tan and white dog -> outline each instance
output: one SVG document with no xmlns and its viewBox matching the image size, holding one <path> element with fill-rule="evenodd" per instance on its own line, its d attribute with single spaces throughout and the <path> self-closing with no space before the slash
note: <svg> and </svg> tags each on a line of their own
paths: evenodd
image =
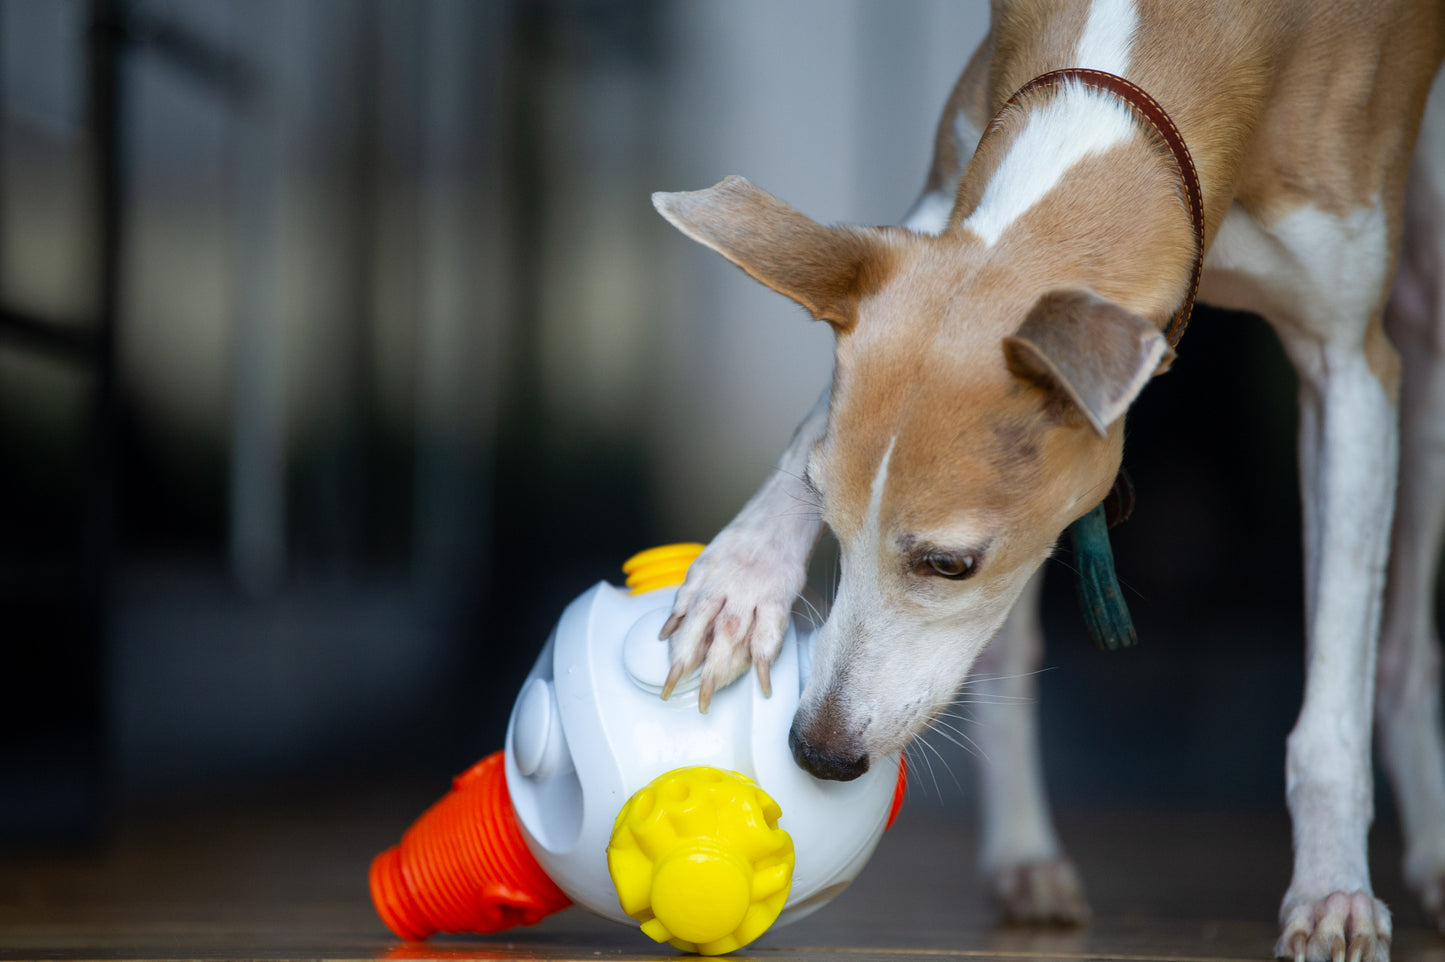
<svg viewBox="0 0 1445 962">
<path fill-rule="evenodd" d="M 1287 797 L 1294 824 L 1295 870 L 1282 907 L 1278 955 L 1300 959 L 1387 959 L 1391 916 L 1372 893 L 1365 847 L 1372 814 L 1372 705 L 1407 836 L 1406 873 L 1434 919 L 1445 925 L 1445 761 L 1439 714 L 1440 657 L 1430 607 L 1445 504 L 1445 103 L 1435 102 L 1407 192 L 1412 150 L 1445 44 L 1445 11 L 1436 0 L 994 0 L 992 29 L 960 78 L 942 118 L 927 189 L 903 228 L 823 227 L 738 177 L 703 191 L 653 197 L 669 221 L 836 329 L 835 375 L 765 485 L 692 566 L 667 626 L 676 678 L 701 666 L 701 699 L 754 664 L 763 683 L 823 524 L 841 544 L 842 576 L 791 737 L 798 762 L 821 777 L 851 779 L 926 728 L 980 663 L 998 692 L 1029 697 L 1040 652 L 1034 576 L 1065 528 L 1106 496 L 1120 465 L 1126 408 L 1172 355 L 1162 331 L 1189 292 L 1196 244 L 1175 161 L 1156 130 L 1116 94 L 1072 83 L 1031 91 L 984 126 L 1030 78 L 1061 68 L 1087 67 L 1126 78 L 1160 103 L 1181 132 L 1202 184 L 1205 268 L 1200 297 L 1217 305 L 1254 311 L 1272 323 L 1298 373 L 1306 567 L 1307 679 L 1303 708 L 1287 745 Z M 1089 911 L 1049 819 L 1031 713 L 984 708 L 984 864 L 1013 916 L 1077 921 Z M 1388 591 L 1385 586 L 1397 459 L 1404 465 Z M 815 501 L 819 513 L 800 518 L 796 500 Z"/>
</svg>

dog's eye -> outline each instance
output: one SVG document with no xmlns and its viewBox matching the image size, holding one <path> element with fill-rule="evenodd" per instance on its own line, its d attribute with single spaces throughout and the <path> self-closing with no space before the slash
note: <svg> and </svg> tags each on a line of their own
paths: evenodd
<svg viewBox="0 0 1445 962">
<path fill-rule="evenodd" d="M 941 554 L 931 555 L 924 559 L 924 573 L 929 573 L 953 580 L 964 580 L 970 577 L 976 572 L 978 564 L 977 556 L 971 553 L 961 554 Z"/>
</svg>

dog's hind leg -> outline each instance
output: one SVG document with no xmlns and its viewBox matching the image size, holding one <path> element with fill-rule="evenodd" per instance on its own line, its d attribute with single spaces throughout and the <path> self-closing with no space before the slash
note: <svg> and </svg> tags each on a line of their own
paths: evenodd
<svg viewBox="0 0 1445 962">
<path fill-rule="evenodd" d="M 1006 623 L 981 656 L 959 700 L 979 723 L 971 736 L 980 748 L 980 867 L 1009 921 L 1028 923 L 1083 923 L 1091 914 L 1077 871 L 1060 846 L 1049 809 L 1039 742 L 1036 674 L 1043 655 L 1043 637 L 1039 619 L 1041 568 L 1018 599 Z M 973 153 L 987 119 L 986 79 L 992 48 L 992 35 L 986 38 L 953 89 L 938 126 L 933 163 L 925 189 L 904 223 L 911 229 L 937 234 L 947 226 L 953 205 L 956 182 Z"/>
<path fill-rule="evenodd" d="M 1401 264 L 1387 318 L 1387 328 L 1402 358 L 1400 473 L 1381 641 L 1377 695 L 1378 740 L 1390 778 L 1405 835 L 1405 875 L 1434 923 L 1445 931 L 1445 748 L 1441 719 L 1441 653 L 1434 612 L 1436 582 L 1445 527 L 1445 90 L 1437 90 L 1421 134 L 1410 181 Z"/>
<path fill-rule="evenodd" d="M 1001 630 L 979 658 L 974 674 L 960 695 L 959 706 L 969 710 L 978 723 L 971 731 L 980 753 L 981 867 L 1009 921 L 1037 923 L 1082 923 L 1091 915 L 1077 871 L 1060 846 L 1049 809 L 1039 744 L 1036 673 L 1042 661 L 1043 638 L 1039 620 L 1039 598 L 1043 569 L 1035 574 Z"/>
</svg>

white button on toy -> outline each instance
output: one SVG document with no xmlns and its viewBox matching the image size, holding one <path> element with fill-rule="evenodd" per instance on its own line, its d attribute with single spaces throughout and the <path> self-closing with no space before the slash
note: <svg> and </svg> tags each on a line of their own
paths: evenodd
<svg viewBox="0 0 1445 962">
<path fill-rule="evenodd" d="M 550 682 L 540 678 L 532 678 L 524 687 L 514 709 L 512 745 L 517 767 L 522 774 L 544 780 L 571 768 L 571 758 Z"/>
<path fill-rule="evenodd" d="M 628 631 L 622 643 L 623 660 L 628 676 L 643 690 L 660 697 L 671 667 L 669 645 L 658 636 L 670 613 L 670 608 L 663 607 L 644 614 Z M 674 688 L 672 697 L 677 698 L 700 688 L 701 675 L 700 668 L 681 678 Z"/>
</svg>

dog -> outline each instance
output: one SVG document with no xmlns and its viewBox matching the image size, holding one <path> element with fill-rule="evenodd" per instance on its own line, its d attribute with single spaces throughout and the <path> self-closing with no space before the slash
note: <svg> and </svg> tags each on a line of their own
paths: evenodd
<svg viewBox="0 0 1445 962">
<path fill-rule="evenodd" d="M 1030 698 L 1042 643 L 1036 614 L 1038 570 L 1067 526 L 1102 502 L 1119 473 L 1126 411 L 1152 377 L 1168 368 L 1192 298 L 1261 315 L 1273 326 L 1299 376 L 1308 675 L 1302 709 L 1287 744 L 1287 794 L 1296 864 L 1281 906 L 1277 956 L 1301 960 L 1388 959 L 1392 919 L 1371 888 L 1365 848 L 1372 812 L 1372 710 L 1406 831 L 1406 874 L 1433 919 L 1445 926 L 1445 757 L 1439 715 L 1440 654 L 1430 609 L 1445 503 L 1445 89 L 1412 153 L 1445 47 L 1445 12 L 1436 1 L 994 0 L 990 30 L 945 105 L 926 189 L 901 228 L 824 227 L 736 176 L 704 191 L 654 194 L 654 206 L 674 225 L 834 327 L 835 373 L 765 484 L 693 564 L 666 625 L 674 682 L 700 668 L 702 711 L 714 690 L 754 666 L 763 689 L 813 548 L 825 524 L 841 546 L 841 577 L 789 740 L 798 763 L 822 779 L 856 778 L 876 755 L 896 752 L 940 715 L 975 668 L 987 690 Z M 1083 890 L 1050 822 L 1032 713 L 984 706 L 983 865 L 1015 918 L 1079 922 L 1089 915 Z M 1396 465 L 1403 467 L 1393 535 Z"/>
</svg>

